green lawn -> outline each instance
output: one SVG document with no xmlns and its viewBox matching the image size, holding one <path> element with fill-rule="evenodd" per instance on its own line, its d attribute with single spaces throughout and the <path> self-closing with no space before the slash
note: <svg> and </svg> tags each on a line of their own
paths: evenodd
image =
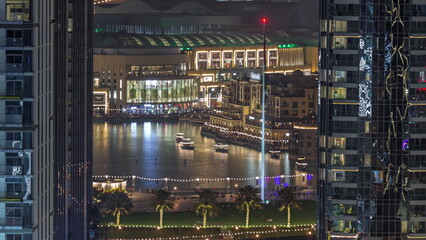
<svg viewBox="0 0 426 240">
<path fill-rule="evenodd" d="M 287 224 L 287 215 L 286 211 L 281 213 L 277 210 L 277 206 L 272 204 L 264 205 L 262 210 L 251 210 L 250 215 L 250 225 L 283 225 Z M 235 208 L 235 204 L 230 204 L 230 208 L 224 207 L 217 217 L 209 218 L 208 217 L 207 224 L 211 226 L 213 225 L 230 227 L 235 226 L 243 226 L 245 223 L 245 212 L 241 212 Z M 199 226 L 202 224 L 202 220 L 201 216 L 196 216 L 194 211 L 189 212 L 166 212 L 164 215 L 164 227 L 191 227 L 196 225 Z M 301 201 L 302 206 L 302 210 L 292 210 L 292 216 L 291 220 L 292 225 L 311 224 L 315 224 L 316 220 L 316 213 L 315 209 L 316 205 L 316 201 Z M 159 213 L 153 212 L 155 213 L 134 213 L 130 215 L 121 216 L 121 224 L 125 226 L 149 225 L 156 226 L 159 224 Z M 110 215 L 101 220 L 101 224 L 106 224 L 115 222 L 115 219 Z M 268 222 L 267 219 L 272 219 L 272 222 Z"/>
<path fill-rule="evenodd" d="M 115 227 L 106 229 L 105 227 L 102 231 L 100 228 L 97 232 L 97 236 L 101 239 L 104 239 L 101 237 L 116 238 L 123 238 L 127 239 L 138 238 L 165 238 L 170 237 L 189 236 L 193 236 L 212 235 L 210 234 L 217 235 L 220 233 L 220 229 L 204 229 L 194 230 L 194 228 L 171 228 L 163 229 L 159 230 L 154 228 L 125 228 L 119 229 Z"/>
<path fill-rule="evenodd" d="M 127 239 L 138 238 L 164 238 L 177 237 L 204 238 L 212 238 L 216 239 L 221 238 L 221 228 L 215 228 L 198 229 L 190 228 L 167 228 L 159 230 L 154 228 L 134 227 L 127 227 L 120 229 L 116 227 L 112 227 L 108 228 L 98 229 L 96 236 L 101 239 L 106 238 L 122 238 Z M 235 229 L 236 228 L 231 229 L 233 236 L 238 239 L 253 238 L 281 237 L 300 236 L 304 236 L 309 235 L 309 232 L 314 235 L 315 230 L 308 228 L 280 228 L 264 227 L 262 228 L 251 228 L 247 229 L 243 228 Z"/>
</svg>

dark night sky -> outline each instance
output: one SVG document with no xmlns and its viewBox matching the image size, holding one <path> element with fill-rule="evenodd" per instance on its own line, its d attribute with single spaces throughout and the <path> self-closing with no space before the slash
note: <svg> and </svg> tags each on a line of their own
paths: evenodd
<svg viewBox="0 0 426 240">
<path fill-rule="evenodd" d="M 214 0 L 116 0 L 121 2 L 121 6 L 104 5 L 103 7 L 97 5 L 97 16 L 95 16 L 95 22 L 99 21 L 104 22 L 117 22 L 110 17 L 115 14 L 119 13 L 128 15 L 122 21 L 127 21 L 128 17 L 133 16 L 142 16 L 177 15 L 181 14 L 188 15 L 208 15 L 213 16 L 217 15 L 232 16 L 241 16 L 241 23 L 246 24 L 258 24 L 260 17 L 267 16 L 270 20 L 270 29 L 274 29 L 274 31 L 281 30 L 286 32 L 293 36 L 298 35 L 312 36 L 312 32 L 317 32 L 318 26 L 318 0 L 299 0 L 295 3 L 257 2 L 217 2 Z"/>
</svg>

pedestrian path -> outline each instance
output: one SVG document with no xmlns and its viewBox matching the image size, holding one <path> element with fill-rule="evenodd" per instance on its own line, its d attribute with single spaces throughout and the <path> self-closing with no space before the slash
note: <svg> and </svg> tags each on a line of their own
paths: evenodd
<svg viewBox="0 0 426 240">
<path fill-rule="evenodd" d="M 129 196 L 132 200 L 134 207 L 133 212 L 155 212 L 155 210 L 152 206 L 152 200 L 155 196 L 151 193 L 143 192 L 128 192 Z M 192 211 L 194 206 L 198 199 L 198 195 L 194 193 L 189 195 L 187 192 L 177 192 L 179 191 L 173 193 L 176 199 L 175 206 L 175 211 Z M 316 200 L 315 192 L 311 189 L 307 189 L 298 192 L 297 200 Z M 220 194 L 217 200 L 220 203 L 231 203 L 235 202 L 237 196 L 236 192 L 229 194 Z M 273 193 L 272 191 L 268 191 L 266 195 L 268 197 L 265 199 L 272 201 L 279 199 Z"/>
</svg>

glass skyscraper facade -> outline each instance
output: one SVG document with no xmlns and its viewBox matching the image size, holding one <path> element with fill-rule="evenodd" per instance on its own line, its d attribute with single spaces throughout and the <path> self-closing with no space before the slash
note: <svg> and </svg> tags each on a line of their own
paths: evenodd
<svg viewBox="0 0 426 240">
<path fill-rule="evenodd" d="M 318 239 L 408 239 L 413 238 L 426 239 L 426 43 L 426 0 L 320 0 L 320 10 L 319 117 L 319 171 L 318 194 L 319 202 L 317 210 L 318 218 Z"/>
<path fill-rule="evenodd" d="M 91 1 L 83 0 L 0 0 L 0 240 L 54 239 L 87 239 L 87 207 L 91 200 L 91 96 L 92 92 L 91 85 Z"/>
</svg>

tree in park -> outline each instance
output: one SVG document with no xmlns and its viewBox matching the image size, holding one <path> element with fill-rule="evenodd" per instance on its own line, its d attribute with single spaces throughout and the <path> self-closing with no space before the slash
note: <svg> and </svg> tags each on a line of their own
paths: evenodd
<svg viewBox="0 0 426 240">
<path fill-rule="evenodd" d="M 248 228 L 249 226 L 249 221 L 250 209 L 261 209 L 261 200 L 258 196 L 259 192 L 260 191 L 252 186 L 245 186 L 238 189 L 238 195 L 236 200 L 237 204 L 237 208 L 241 211 L 246 211 L 246 223 L 245 227 Z"/>
<path fill-rule="evenodd" d="M 214 217 L 212 216 L 217 216 L 220 209 L 216 204 L 217 204 L 217 199 L 219 195 L 217 192 L 214 192 L 210 190 L 205 190 L 199 193 L 199 199 L 195 206 L 195 210 L 197 215 L 202 215 L 203 217 L 203 227 L 204 229 L 207 225 L 207 216 Z"/>
<path fill-rule="evenodd" d="M 124 190 L 117 189 L 115 190 L 110 192 L 105 195 L 106 196 L 103 202 L 102 206 L 106 209 L 107 213 L 112 213 L 112 215 L 116 217 L 116 225 L 120 227 L 120 218 L 122 214 L 127 214 L 131 213 L 133 206 L 134 208 L 132 201 Z"/>
<path fill-rule="evenodd" d="M 300 210 L 301 206 L 300 202 L 296 201 L 296 191 L 294 187 L 286 187 L 282 189 L 278 192 L 279 201 L 278 199 L 277 204 L 279 205 L 279 209 L 277 209 L 281 212 L 285 210 L 287 210 L 287 227 L 291 227 L 291 208 Z"/>
<path fill-rule="evenodd" d="M 175 200 L 171 196 L 171 192 L 167 192 L 163 190 L 159 190 L 155 195 L 153 199 L 152 205 L 160 214 L 160 223 L 159 227 L 163 229 L 163 217 L 164 211 L 173 211 L 175 206 L 174 202 Z"/>
</svg>

